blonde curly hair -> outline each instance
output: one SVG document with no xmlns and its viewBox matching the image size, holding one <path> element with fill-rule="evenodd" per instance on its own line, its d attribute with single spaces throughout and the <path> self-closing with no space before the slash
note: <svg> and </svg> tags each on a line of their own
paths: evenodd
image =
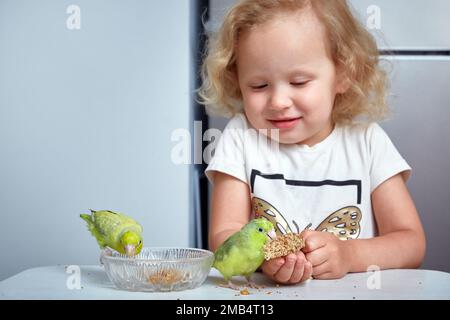
<svg viewBox="0 0 450 320">
<path fill-rule="evenodd" d="M 237 78 L 236 55 L 236 47 L 241 33 L 274 19 L 281 12 L 293 12 L 301 10 L 310 5 L 325 28 L 335 66 L 340 66 L 349 82 L 349 89 L 344 93 L 336 95 L 332 116 L 334 123 L 342 124 L 351 123 L 359 116 L 365 121 L 376 121 L 385 118 L 388 112 L 386 101 L 386 95 L 388 83 L 386 74 L 379 66 L 380 59 L 376 42 L 369 32 L 358 21 L 352 14 L 346 0 L 240 0 L 228 12 L 218 33 L 209 37 L 206 54 L 203 63 L 201 73 L 203 83 L 198 90 L 199 102 L 206 107 L 208 114 L 229 117 L 243 111 L 242 97 Z"/>
</svg>

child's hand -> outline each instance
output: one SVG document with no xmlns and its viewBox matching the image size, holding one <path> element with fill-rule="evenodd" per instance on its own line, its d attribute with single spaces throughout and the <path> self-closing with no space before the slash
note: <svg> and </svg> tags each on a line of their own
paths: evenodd
<svg viewBox="0 0 450 320">
<path fill-rule="evenodd" d="M 305 253 L 306 259 L 313 265 L 313 272 L 312 274 L 315 279 L 334 279 L 341 278 L 349 272 L 351 263 L 351 253 L 348 247 L 348 241 L 343 241 L 341 240 L 331 233 L 306 230 L 302 232 L 302 234 L 305 241 L 305 247 L 301 250 Z"/>
<path fill-rule="evenodd" d="M 295 284 L 303 282 L 311 278 L 312 274 L 312 267 L 311 263 L 306 260 L 305 254 L 301 251 L 295 254 L 290 254 L 285 257 L 272 259 L 263 263 L 262 268 L 263 273 L 276 282 L 284 284 Z"/>
</svg>

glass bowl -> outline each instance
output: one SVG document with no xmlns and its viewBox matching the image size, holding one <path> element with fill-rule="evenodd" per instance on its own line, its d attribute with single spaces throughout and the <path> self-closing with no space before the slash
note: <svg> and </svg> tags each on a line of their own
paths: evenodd
<svg viewBox="0 0 450 320">
<path fill-rule="evenodd" d="M 130 258 L 114 251 L 111 256 L 103 256 L 102 261 L 109 279 L 120 289 L 132 291 L 179 291 L 199 287 L 205 280 L 209 273 L 214 260 L 214 254 L 210 251 L 193 248 L 143 248 L 140 253 L 134 257 Z"/>
</svg>

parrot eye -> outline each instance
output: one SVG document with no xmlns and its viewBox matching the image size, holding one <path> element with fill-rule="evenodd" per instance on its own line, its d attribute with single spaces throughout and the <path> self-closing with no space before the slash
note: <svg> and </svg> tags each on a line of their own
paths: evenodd
<svg viewBox="0 0 450 320">
<path fill-rule="evenodd" d="M 262 233 L 264 230 L 264 229 L 260 227 L 259 229 L 258 227 L 258 231 Z"/>
</svg>

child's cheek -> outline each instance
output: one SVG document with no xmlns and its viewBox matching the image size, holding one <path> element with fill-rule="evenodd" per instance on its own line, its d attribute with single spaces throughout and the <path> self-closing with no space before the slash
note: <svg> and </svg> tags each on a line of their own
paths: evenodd
<svg viewBox="0 0 450 320">
<path fill-rule="evenodd" d="M 307 115 L 313 113 L 318 114 L 325 114 L 331 111 L 334 102 L 328 89 L 326 88 L 310 87 L 302 93 L 302 104 L 303 112 Z"/>
<path fill-rule="evenodd" d="M 261 114 L 264 110 L 266 104 L 265 99 L 263 94 L 259 93 L 249 93 L 245 98 L 244 100 L 244 104 L 247 112 L 251 113 L 252 114 Z"/>
<path fill-rule="evenodd" d="M 315 93 L 311 90 L 305 90 L 300 94 L 302 95 L 298 95 L 296 101 L 295 105 L 299 108 L 300 108 L 301 114 L 305 116 L 309 115 L 312 111 L 317 110 L 317 106 L 320 102 L 320 97 L 314 94 Z"/>
</svg>

